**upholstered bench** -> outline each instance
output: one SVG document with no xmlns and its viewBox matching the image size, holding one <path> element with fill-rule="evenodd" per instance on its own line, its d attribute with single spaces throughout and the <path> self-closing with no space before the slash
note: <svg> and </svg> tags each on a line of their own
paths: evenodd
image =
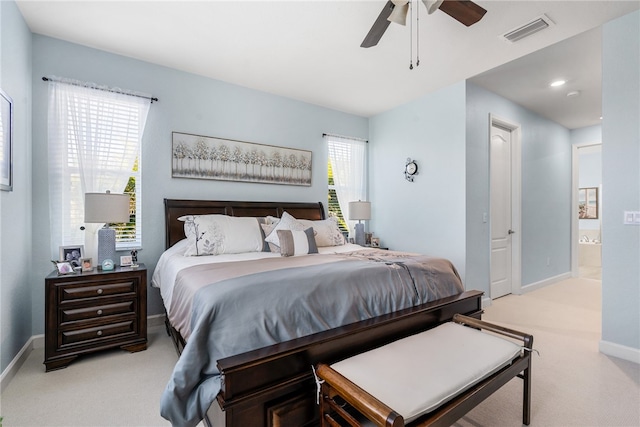
<svg viewBox="0 0 640 427">
<path fill-rule="evenodd" d="M 363 425 L 392 426 L 449 426 L 517 375 L 524 380 L 523 403 L 523 424 L 530 425 L 531 354 L 533 336 L 461 315 L 455 315 L 453 321 L 330 365 L 319 364 L 316 371 L 321 390 L 320 407 L 323 426 Z"/>
</svg>

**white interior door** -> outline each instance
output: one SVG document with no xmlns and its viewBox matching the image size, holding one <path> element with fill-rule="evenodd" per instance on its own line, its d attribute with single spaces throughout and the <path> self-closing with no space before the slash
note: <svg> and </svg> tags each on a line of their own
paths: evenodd
<svg viewBox="0 0 640 427">
<path fill-rule="evenodd" d="M 498 126 L 492 122 L 490 140 L 490 205 L 491 219 L 490 223 L 491 235 L 491 267 L 490 271 L 491 289 L 491 300 L 512 293 L 512 236 L 514 232 L 512 226 L 512 138 L 511 131 Z"/>
</svg>

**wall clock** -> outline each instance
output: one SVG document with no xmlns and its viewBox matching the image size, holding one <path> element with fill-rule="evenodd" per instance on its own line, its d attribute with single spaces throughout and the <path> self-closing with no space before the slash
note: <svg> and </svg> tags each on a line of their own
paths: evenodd
<svg viewBox="0 0 640 427">
<path fill-rule="evenodd" d="M 404 174 L 405 174 L 405 179 L 410 182 L 414 182 L 414 176 L 419 173 L 418 172 L 418 166 L 416 162 L 410 158 L 407 158 Z"/>
</svg>

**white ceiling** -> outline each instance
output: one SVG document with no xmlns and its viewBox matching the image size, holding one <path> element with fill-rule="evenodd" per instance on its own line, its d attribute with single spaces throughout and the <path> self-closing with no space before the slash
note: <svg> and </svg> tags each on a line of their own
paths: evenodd
<svg viewBox="0 0 640 427">
<path fill-rule="evenodd" d="M 585 42 L 576 41 L 564 50 L 554 47 L 494 70 L 498 66 L 599 26 L 603 23 L 640 8 L 640 1 L 582 1 L 476 0 L 488 12 L 479 23 L 467 28 L 439 10 L 429 16 L 421 3 L 417 5 L 419 20 L 420 66 L 409 70 L 411 29 L 391 23 L 378 46 L 367 49 L 358 47 L 384 5 L 385 1 L 344 0 L 340 1 L 270 1 L 35 1 L 25 0 L 16 2 L 32 32 L 275 94 L 366 117 L 381 113 L 443 87 L 486 72 L 473 81 L 548 117 L 554 111 L 552 119 L 570 128 L 593 124 L 592 117 L 600 115 L 600 72 L 600 34 L 585 36 Z M 516 43 L 505 42 L 498 36 L 545 13 L 556 25 Z M 564 108 L 558 100 L 567 101 L 560 90 L 548 97 L 548 79 L 563 76 L 585 96 L 571 98 L 572 108 Z M 573 111 L 584 119 L 571 118 L 568 112 Z"/>
</svg>

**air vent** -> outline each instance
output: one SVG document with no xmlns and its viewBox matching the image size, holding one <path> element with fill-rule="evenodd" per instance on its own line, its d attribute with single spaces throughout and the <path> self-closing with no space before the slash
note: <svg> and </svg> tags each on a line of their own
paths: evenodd
<svg viewBox="0 0 640 427">
<path fill-rule="evenodd" d="M 515 42 L 550 27 L 555 24 L 545 15 L 541 15 L 528 23 L 512 30 L 502 35 L 501 38 L 502 38 L 510 42 Z"/>
</svg>

